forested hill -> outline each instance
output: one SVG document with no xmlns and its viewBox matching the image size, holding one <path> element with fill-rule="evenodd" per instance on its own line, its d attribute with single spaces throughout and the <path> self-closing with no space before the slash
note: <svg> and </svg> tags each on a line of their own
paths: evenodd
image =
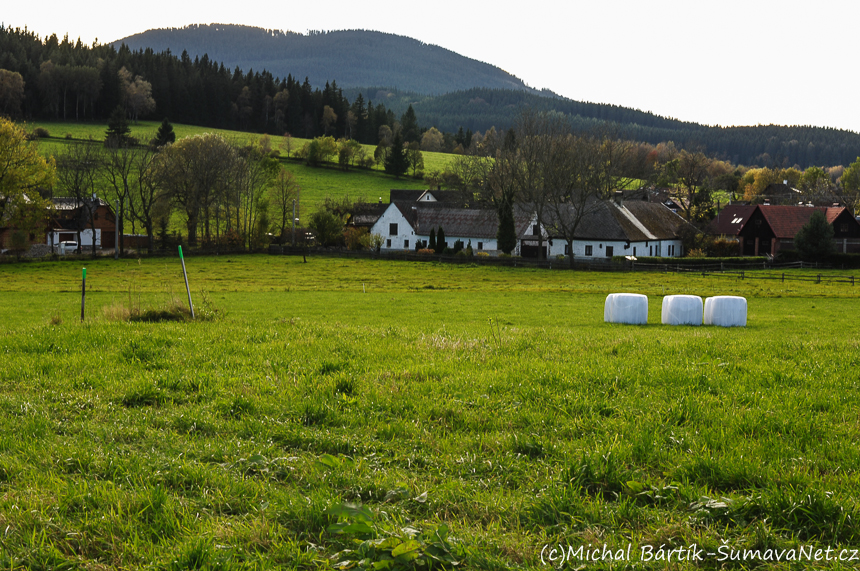
<svg viewBox="0 0 860 571">
<path fill-rule="evenodd" d="M 150 48 L 156 52 L 168 50 L 179 56 L 185 50 L 191 57 L 207 55 L 212 60 L 222 62 L 229 68 L 239 67 L 244 71 L 264 69 L 278 77 L 285 77 L 289 74 L 300 80 L 307 77 L 312 85 L 320 86 L 333 80 L 342 87 L 378 85 L 426 94 L 438 94 L 477 87 L 523 90 L 531 90 L 521 80 L 497 67 L 461 56 L 449 50 L 398 35 L 362 30 L 311 32 L 307 35 L 238 25 L 212 24 L 151 30 L 115 41 L 112 45 L 118 48 L 124 43 L 134 51 Z"/>
<path fill-rule="evenodd" d="M 620 136 L 653 144 L 671 141 L 685 148 L 699 148 L 737 164 L 773 166 L 849 165 L 860 155 L 860 134 L 844 130 L 805 126 L 788 126 L 766 125 L 735 127 L 714 127 L 668 118 L 637 110 L 608 104 L 583 102 L 557 97 L 550 97 L 519 91 L 478 88 L 435 96 L 372 88 L 342 90 L 345 97 L 352 99 L 361 91 L 372 96 L 374 101 L 381 102 L 398 116 L 412 105 L 421 126 L 434 126 L 443 131 L 453 132 L 459 128 L 483 132 L 492 127 L 505 129 L 514 123 L 522 107 L 566 114 L 576 129 L 586 130 L 608 123 Z"/>
</svg>

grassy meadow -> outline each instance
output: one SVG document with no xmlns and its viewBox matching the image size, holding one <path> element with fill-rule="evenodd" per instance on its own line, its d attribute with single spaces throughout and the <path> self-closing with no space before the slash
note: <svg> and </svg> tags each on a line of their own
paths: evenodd
<svg viewBox="0 0 860 571">
<path fill-rule="evenodd" d="M 773 561 L 802 549 L 860 549 L 860 456 L 858 294 L 850 285 L 760 281 L 665 274 L 612 274 L 418 263 L 262 256 L 187 258 L 192 294 L 204 321 L 125 321 L 122 311 L 186 303 L 180 266 L 176 259 L 40 262 L 0 265 L 0 565 L 9 569 L 81 569 L 453 568 L 478 569 L 543 568 L 551 546 L 632 548 L 631 561 L 552 561 L 554 568 L 854 569 L 854 561 Z M 659 326 L 661 297 L 673 293 L 744 295 L 750 303 L 747 328 Z M 620 290 L 650 295 L 648 326 L 603 324 L 604 295 Z M 700 561 L 642 561 L 642 546 L 675 550 L 693 545 L 715 554 Z M 87 266 L 87 316 L 80 322 L 80 266 Z M 766 559 L 739 560 L 742 549 L 758 549 Z"/>
<path fill-rule="evenodd" d="M 384 173 L 382 165 L 377 165 L 369 170 L 352 168 L 348 171 L 343 171 L 335 164 L 319 167 L 310 167 L 299 161 L 288 158 L 286 150 L 281 148 L 284 137 L 270 136 L 271 146 L 282 153 L 281 163 L 293 175 L 301 188 L 300 209 L 303 218 L 310 216 L 327 197 L 337 198 L 347 195 L 356 199 L 375 201 L 381 197 L 387 204 L 390 189 L 426 189 L 423 179 L 417 179 L 407 176 L 398 179 Z M 39 148 L 44 155 L 58 154 L 66 144 L 88 140 L 103 141 L 106 124 L 86 122 L 39 121 L 27 125 L 28 130 L 40 127 L 47 129 L 52 137 L 39 140 Z M 173 124 L 177 139 L 208 132 L 219 133 L 229 140 L 244 144 L 256 143 L 262 135 L 251 133 L 178 124 Z M 132 135 L 142 140 L 153 139 L 161 121 L 140 121 L 131 125 Z M 425 170 L 443 170 L 453 155 L 424 152 Z M 290 155 L 301 148 L 309 140 L 292 138 Z M 375 147 L 368 145 L 363 145 L 372 157 Z M 176 230 L 184 229 L 177 221 Z"/>
</svg>

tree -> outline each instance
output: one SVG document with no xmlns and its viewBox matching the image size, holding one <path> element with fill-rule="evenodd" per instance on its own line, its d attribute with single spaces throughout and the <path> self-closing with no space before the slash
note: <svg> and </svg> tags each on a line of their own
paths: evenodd
<svg viewBox="0 0 860 571">
<path fill-rule="evenodd" d="M 133 183 L 129 189 L 129 211 L 133 221 L 139 222 L 144 228 L 148 237 L 148 248 L 151 253 L 154 249 L 154 237 L 156 220 L 161 219 L 166 221 L 169 216 L 169 201 L 158 185 L 156 167 L 157 154 L 150 148 L 138 149 L 133 155 L 132 176 Z"/>
<path fill-rule="evenodd" d="M 443 148 L 444 140 L 443 134 L 437 129 L 432 127 L 424 133 L 421 138 L 421 150 L 429 152 L 441 152 Z"/>
<path fill-rule="evenodd" d="M 392 144 L 384 163 L 384 168 L 386 173 L 391 174 L 398 178 L 407 171 L 409 164 L 399 131 L 393 136 Z"/>
<path fill-rule="evenodd" d="M 173 203 L 182 209 L 185 216 L 189 244 L 197 244 L 197 232 L 202 216 L 207 240 L 211 238 L 210 227 L 210 214 L 215 213 L 216 232 L 220 226 L 219 222 L 223 205 L 235 173 L 236 150 L 220 135 L 207 133 L 182 139 L 164 148 L 158 155 L 156 170 L 158 183 Z M 229 226 L 229 213 L 224 213 Z"/>
<path fill-rule="evenodd" d="M 800 188 L 803 193 L 803 198 L 807 200 L 811 201 L 825 197 L 831 194 L 833 185 L 829 175 L 822 167 L 811 166 L 805 170 L 800 180 Z"/>
<path fill-rule="evenodd" d="M 711 165 L 711 160 L 700 151 L 692 152 L 682 150 L 679 157 L 677 169 L 677 179 L 679 183 L 683 199 L 679 201 L 688 221 L 704 223 L 708 220 L 707 216 L 708 208 L 706 204 L 710 195 L 700 198 L 699 193 L 703 192 L 702 188 L 708 176 L 708 170 Z"/>
<path fill-rule="evenodd" d="M 236 230 L 242 238 L 244 244 L 250 249 L 260 245 L 253 238 L 262 237 L 269 229 L 262 227 L 263 220 L 268 226 L 268 192 L 276 180 L 280 169 L 278 162 L 257 145 L 251 145 L 238 149 L 234 163 L 235 169 L 232 175 L 233 187 L 230 199 L 235 199 L 233 206 L 236 218 Z"/>
<path fill-rule="evenodd" d="M 52 188 L 56 175 L 54 159 L 46 159 L 39 154 L 35 144 L 27 141 L 24 129 L 4 118 L 0 118 L 0 224 L 14 228 L 27 235 L 42 230 L 51 203 L 41 197 L 39 190 Z"/>
<path fill-rule="evenodd" d="M 322 124 L 324 131 L 324 135 L 328 136 L 332 126 L 336 123 L 337 119 L 337 115 L 331 106 L 325 105 L 323 109 L 322 120 Z"/>
<path fill-rule="evenodd" d="M 17 117 L 21 112 L 21 104 L 24 98 L 24 88 L 25 84 L 21 74 L 0 68 L 0 116 Z"/>
<path fill-rule="evenodd" d="M 124 223 L 131 194 L 134 161 L 136 150 L 128 141 L 121 141 L 114 138 L 109 138 L 101 152 L 99 159 L 101 178 L 109 184 L 109 197 L 116 206 L 117 223 L 116 230 L 120 237 L 119 243 L 120 253 L 124 252 Z"/>
<path fill-rule="evenodd" d="M 319 243 L 324 246 L 331 246 L 339 244 L 343 237 L 343 222 L 334 214 L 325 210 L 321 210 L 314 213 L 311 217 L 309 226 L 314 232 Z"/>
<path fill-rule="evenodd" d="M 446 247 L 447 247 L 444 229 L 440 226 L 436 235 L 436 244 L 435 253 L 439 254 L 443 253 Z"/>
<path fill-rule="evenodd" d="M 155 139 L 154 139 L 156 147 L 162 147 L 168 144 L 175 142 L 176 136 L 172 125 L 166 117 L 162 122 L 157 131 Z"/>
<path fill-rule="evenodd" d="M 436 243 L 437 245 L 436 237 L 436 233 L 435 228 L 431 228 L 429 236 L 429 241 L 428 248 L 432 250 L 436 251 Z"/>
<path fill-rule="evenodd" d="M 421 176 L 418 172 L 423 172 L 424 164 L 423 154 L 420 148 L 419 142 L 412 142 L 407 144 L 406 155 L 408 165 L 412 170 L 412 176 L 417 178 Z"/>
<path fill-rule="evenodd" d="M 300 191 L 301 190 L 292 173 L 282 167 L 279 171 L 275 180 L 269 191 L 269 199 L 275 210 L 276 219 L 279 224 L 279 236 L 283 237 L 288 228 L 292 228 L 293 220 L 293 211 L 294 203 L 298 202 Z"/>
<path fill-rule="evenodd" d="M 516 247 L 517 238 L 512 204 L 509 203 L 502 206 L 499 212 L 499 224 L 497 232 L 497 248 L 506 254 L 510 254 Z"/>
<path fill-rule="evenodd" d="M 139 117 L 143 116 L 155 110 L 156 104 L 152 96 L 152 86 L 150 82 L 146 81 L 140 76 L 136 76 L 132 79 L 131 73 L 123 66 L 118 72 L 122 88 L 123 100 L 133 121 L 136 123 Z"/>
<path fill-rule="evenodd" d="M 402 116 L 400 121 L 403 140 L 405 142 L 418 142 L 420 135 L 416 115 L 410 103 L 406 112 Z"/>
<path fill-rule="evenodd" d="M 106 132 L 105 141 L 112 145 L 117 146 L 129 143 L 131 130 L 127 121 L 125 111 L 121 106 L 117 106 L 111 114 Z"/>
<path fill-rule="evenodd" d="M 86 143 L 75 143 L 63 147 L 60 153 L 54 158 L 57 168 L 57 174 L 55 190 L 61 196 L 75 199 L 76 206 L 86 206 L 94 193 L 96 180 L 100 166 L 99 149 L 93 145 Z M 77 236 L 77 243 L 81 245 L 82 220 L 78 220 L 75 228 Z M 88 208 L 91 227 L 94 227 L 94 209 Z M 96 253 L 95 239 L 92 245 L 92 253 Z"/>
<path fill-rule="evenodd" d="M 795 248 L 804 260 L 816 261 L 823 260 L 835 252 L 834 239 L 834 227 L 827 222 L 825 214 L 818 209 L 812 215 L 807 223 L 798 232 L 794 239 Z"/>
<path fill-rule="evenodd" d="M 840 181 L 846 202 L 850 205 L 856 214 L 857 208 L 860 203 L 860 157 L 857 157 L 857 160 L 849 165 L 843 172 Z"/>
</svg>

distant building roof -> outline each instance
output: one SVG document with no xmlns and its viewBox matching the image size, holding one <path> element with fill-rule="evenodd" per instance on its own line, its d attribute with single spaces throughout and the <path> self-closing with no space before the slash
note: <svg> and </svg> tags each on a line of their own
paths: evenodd
<svg viewBox="0 0 860 571">
<path fill-rule="evenodd" d="M 714 235 L 737 236 L 743 226 L 755 210 L 757 206 L 753 205 L 730 204 L 720 211 L 716 216 L 709 224 L 708 229 L 710 234 Z"/>
<path fill-rule="evenodd" d="M 792 239 L 809 220 L 814 212 L 823 212 L 831 225 L 835 219 L 847 209 L 843 207 L 814 207 L 771 205 L 758 206 L 776 238 Z"/>
<path fill-rule="evenodd" d="M 621 204 L 611 201 L 600 201 L 593 199 L 592 205 L 587 208 L 588 214 L 582 218 L 576 230 L 576 239 L 585 239 L 615 241 L 642 241 L 676 239 L 681 229 L 689 223 L 659 202 L 649 202 L 642 200 L 626 200 Z"/>
</svg>

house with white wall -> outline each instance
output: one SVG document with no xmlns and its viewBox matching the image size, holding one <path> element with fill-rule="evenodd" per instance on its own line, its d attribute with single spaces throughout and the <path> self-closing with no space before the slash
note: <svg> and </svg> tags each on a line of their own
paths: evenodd
<svg viewBox="0 0 860 571">
<path fill-rule="evenodd" d="M 683 255 L 683 247 L 680 235 L 683 228 L 689 225 L 685 220 L 662 204 L 645 200 L 623 200 L 620 195 L 610 201 L 594 201 L 588 212 L 576 227 L 573 243 L 573 256 L 588 258 L 611 258 L 615 256 L 658 257 L 679 257 Z M 548 256 L 570 255 L 570 246 L 559 232 L 553 232 L 553 226 L 564 228 L 565 224 L 554 224 L 551 217 L 548 221 L 549 233 Z"/>
<path fill-rule="evenodd" d="M 641 200 L 623 201 L 620 196 L 614 201 L 594 201 L 574 232 L 572 253 L 577 258 L 609 258 L 616 256 L 657 257 L 676 257 L 684 255 L 680 233 L 687 222 L 662 204 Z M 496 210 L 457 207 L 448 202 L 417 199 L 424 194 L 413 190 L 407 201 L 393 200 L 370 228 L 371 233 L 380 235 L 383 239 L 382 250 L 416 250 L 416 243 L 428 243 L 431 230 L 438 233 L 440 227 L 444 230 L 446 242 L 450 248 L 458 239 L 467 247 L 470 241 L 474 252 L 485 251 L 493 255 L 498 254 L 497 238 L 498 218 Z M 526 205 L 518 205 L 514 212 L 517 246 L 513 254 L 525 257 L 538 257 L 540 241 L 546 257 L 572 255 L 566 239 L 559 234 L 551 215 L 544 223 L 539 224 L 533 208 Z M 553 209 L 557 216 L 565 210 Z"/>
<path fill-rule="evenodd" d="M 444 231 L 446 244 L 451 248 L 458 239 L 467 247 L 470 242 L 474 252 L 485 251 L 491 254 L 498 254 L 498 248 L 496 236 L 498 229 L 498 217 L 494 209 L 454 208 L 428 201 L 421 203 L 417 202 L 392 202 L 371 229 L 371 233 L 380 235 L 383 239 L 382 250 L 416 250 L 416 242 L 428 244 L 431 230 L 436 234 L 441 227 Z M 530 215 L 526 214 L 515 215 L 515 227 L 518 236 L 524 236 L 529 229 Z"/>
</svg>

